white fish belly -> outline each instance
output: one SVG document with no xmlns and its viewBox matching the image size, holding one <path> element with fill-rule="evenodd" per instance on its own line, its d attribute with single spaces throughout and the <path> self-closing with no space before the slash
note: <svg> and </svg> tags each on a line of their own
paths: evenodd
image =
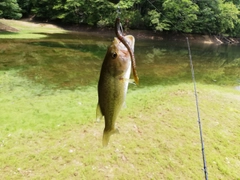
<svg viewBox="0 0 240 180">
<path fill-rule="evenodd" d="M 127 91 L 128 89 L 128 85 L 130 80 L 131 68 L 131 62 L 130 60 L 129 66 L 126 72 L 123 77 L 124 81 L 124 95 L 126 96 Z"/>
</svg>

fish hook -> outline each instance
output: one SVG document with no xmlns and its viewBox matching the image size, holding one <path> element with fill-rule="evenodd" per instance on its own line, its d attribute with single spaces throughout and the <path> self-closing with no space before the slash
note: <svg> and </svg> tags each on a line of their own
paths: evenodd
<svg viewBox="0 0 240 180">
<path fill-rule="evenodd" d="M 121 35 L 125 34 L 123 32 L 123 28 L 121 23 L 119 23 L 119 30 L 121 33 Z"/>
</svg>

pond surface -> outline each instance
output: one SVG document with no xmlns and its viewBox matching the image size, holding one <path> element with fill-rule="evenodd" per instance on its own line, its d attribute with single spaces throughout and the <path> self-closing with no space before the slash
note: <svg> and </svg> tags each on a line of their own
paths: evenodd
<svg viewBox="0 0 240 180">
<path fill-rule="evenodd" d="M 114 35 L 102 36 L 94 36 L 93 34 L 81 33 L 71 33 L 69 34 L 58 34 L 48 35 L 47 38 L 26 40 L 28 39 L 1 39 L 0 44 L 0 71 L 13 70 L 17 70 L 19 76 L 24 76 L 36 82 L 55 88 L 62 88 L 73 89 L 84 86 L 91 85 L 96 85 L 99 77 L 100 68 L 109 44 L 112 42 Z M 182 41 L 150 40 L 136 39 L 135 52 L 137 67 L 140 80 L 140 87 L 155 85 L 166 85 L 175 84 L 183 82 L 191 82 L 192 80 L 188 51 L 187 42 Z M 196 81 L 203 83 L 237 87 L 240 83 L 240 45 L 221 45 L 193 43 L 190 41 L 191 49 Z"/>
</svg>

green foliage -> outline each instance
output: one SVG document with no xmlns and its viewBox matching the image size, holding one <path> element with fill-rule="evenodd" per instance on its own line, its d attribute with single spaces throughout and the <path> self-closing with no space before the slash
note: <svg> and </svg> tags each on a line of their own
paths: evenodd
<svg viewBox="0 0 240 180">
<path fill-rule="evenodd" d="M 197 4 L 199 8 L 199 11 L 197 15 L 198 17 L 196 21 L 195 22 L 194 28 L 194 32 L 201 33 L 217 33 L 218 31 L 218 13 L 219 15 L 218 1 L 197 1 Z"/>
<path fill-rule="evenodd" d="M 32 12 L 37 16 L 35 17 L 45 18 L 46 20 L 51 19 L 52 19 L 53 16 L 54 18 L 55 12 L 53 8 L 56 3 L 58 3 L 58 0 L 42 0 L 40 1 L 35 1 L 34 4 L 34 9 L 33 7 Z"/>
<path fill-rule="evenodd" d="M 107 0 L 43 0 L 39 1 L 35 0 L 4 0 L 0 4 L 0 17 L 18 19 L 22 16 L 34 15 L 36 17 L 45 20 L 57 20 L 64 23 L 87 24 L 94 26 L 107 27 L 114 25 L 114 20 L 117 15 L 117 9 L 120 8 L 120 17 L 125 28 L 139 29 L 152 29 L 156 31 L 168 31 L 200 33 L 217 34 L 227 34 L 236 36 L 240 34 L 240 25 L 239 18 L 240 0 L 218 0 L 214 1 L 202 0 L 160 0 L 156 1 L 134 0 L 122 0 L 116 5 Z"/>
<path fill-rule="evenodd" d="M 83 22 L 84 22 L 91 25 L 95 25 L 101 20 L 105 20 L 106 24 L 108 24 L 109 18 L 107 15 L 112 14 L 113 6 L 110 4 L 106 4 L 108 3 L 104 0 L 86 0 L 83 6 L 81 7 L 84 9 L 84 13 Z"/>
<path fill-rule="evenodd" d="M 197 19 L 197 14 L 199 10 L 199 7 L 194 3 L 190 0 L 180 0 L 182 1 L 176 0 L 166 0 L 163 4 L 165 15 L 167 20 L 171 22 L 171 29 L 175 31 L 190 32 L 192 32 L 193 27 L 194 23 Z"/>
<path fill-rule="evenodd" d="M 170 21 L 168 21 L 165 19 L 164 18 L 161 22 L 160 16 L 161 18 L 161 13 L 159 13 L 155 10 L 152 10 L 148 12 L 148 18 L 150 22 L 150 26 L 154 28 L 156 30 L 161 31 L 166 30 L 170 30 Z"/>
<path fill-rule="evenodd" d="M 21 12 L 21 8 L 19 6 L 17 2 L 17 0 L 2 0 L 0 3 L 0 18 L 5 18 L 16 19 L 20 19 L 22 16 Z"/>
<path fill-rule="evenodd" d="M 235 25 L 239 23 L 238 14 L 239 16 L 239 11 L 235 5 L 231 2 L 222 3 L 224 2 L 222 2 L 219 6 L 220 11 L 219 18 L 220 20 L 221 18 L 220 25 L 220 33 L 229 32 L 233 32 L 235 27 Z"/>
<path fill-rule="evenodd" d="M 22 14 L 27 16 L 31 11 L 32 3 L 35 1 L 31 0 L 17 0 L 17 1 L 19 5 L 19 6 L 22 10 L 22 12 L 21 10 Z"/>
</svg>

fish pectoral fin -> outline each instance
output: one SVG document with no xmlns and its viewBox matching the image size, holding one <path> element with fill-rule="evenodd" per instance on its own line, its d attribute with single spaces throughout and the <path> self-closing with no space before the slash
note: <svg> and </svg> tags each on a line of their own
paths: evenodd
<svg viewBox="0 0 240 180">
<path fill-rule="evenodd" d="M 100 122 L 103 117 L 103 115 L 101 111 L 99 103 L 97 104 L 96 113 L 96 122 Z"/>
<path fill-rule="evenodd" d="M 104 130 L 102 142 L 104 148 L 105 147 L 107 146 L 110 139 L 110 136 L 114 134 L 119 134 L 119 130 L 116 128 L 112 130 L 107 132 L 105 131 Z"/>
<path fill-rule="evenodd" d="M 135 80 L 133 79 L 124 78 L 120 78 L 120 79 L 122 82 L 126 82 L 130 83 L 135 84 Z"/>
<path fill-rule="evenodd" d="M 136 84 L 134 79 L 128 79 L 129 83 L 134 84 Z"/>
</svg>

